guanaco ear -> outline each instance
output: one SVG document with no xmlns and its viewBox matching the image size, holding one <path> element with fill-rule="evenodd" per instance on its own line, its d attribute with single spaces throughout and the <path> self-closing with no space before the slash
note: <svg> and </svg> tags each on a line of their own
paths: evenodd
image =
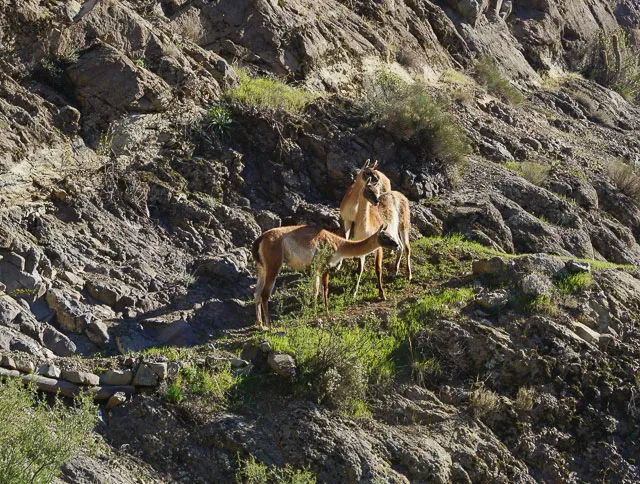
<svg viewBox="0 0 640 484">
<path fill-rule="evenodd" d="M 372 168 L 373 170 L 377 169 L 378 165 L 379 165 L 378 160 L 376 160 Z"/>
<path fill-rule="evenodd" d="M 365 170 L 370 164 L 370 159 L 367 159 L 364 164 L 362 168 L 361 169 L 361 170 Z"/>
</svg>

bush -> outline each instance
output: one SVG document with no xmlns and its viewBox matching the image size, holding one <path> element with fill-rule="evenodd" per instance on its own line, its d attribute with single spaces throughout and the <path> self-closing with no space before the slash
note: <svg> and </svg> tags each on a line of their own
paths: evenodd
<svg viewBox="0 0 640 484">
<path fill-rule="evenodd" d="M 540 186 L 547 178 L 551 170 L 549 166 L 531 162 L 524 162 L 520 163 L 510 163 L 505 166 L 513 170 L 532 184 Z"/>
<path fill-rule="evenodd" d="M 632 166 L 622 161 L 615 161 L 608 164 L 607 168 L 607 172 L 614 185 L 623 193 L 635 201 L 640 203 L 640 177 L 636 172 Z"/>
<path fill-rule="evenodd" d="M 448 111 L 448 106 L 443 98 L 434 98 L 426 90 L 425 86 L 419 83 L 409 85 L 398 75 L 385 68 L 379 68 L 372 79 L 365 83 L 365 93 L 363 105 L 370 115 L 392 133 L 405 139 L 415 138 L 424 143 L 436 158 L 448 163 L 460 163 L 469 152 L 469 146 L 465 134 Z"/>
<path fill-rule="evenodd" d="M 288 328 L 285 333 L 271 334 L 266 335 L 276 352 L 284 352 L 292 355 L 298 364 L 300 375 L 299 387 L 319 401 L 357 416 L 366 415 L 366 405 L 363 404 L 369 385 L 387 382 L 393 377 L 395 366 L 391 355 L 398 346 L 395 339 L 391 336 L 381 333 L 371 324 L 363 328 L 346 326 L 327 329 L 299 326 Z"/>
<path fill-rule="evenodd" d="M 316 484 L 316 477 L 307 469 L 296 470 L 287 464 L 284 468 L 270 467 L 260 462 L 256 461 L 255 457 L 251 455 L 247 460 L 240 460 L 240 466 L 235 477 L 237 483 L 242 484 Z"/>
<path fill-rule="evenodd" d="M 78 398 L 74 407 L 68 407 L 57 398 L 52 406 L 38 396 L 35 386 L 24 388 L 18 379 L 8 379 L 5 385 L 0 386 L 0 479 L 3 484 L 50 483 L 60 472 L 60 467 L 64 464 L 76 453 L 87 448 L 92 449 L 93 443 L 90 435 L 96 420 L 96 409 L 89 398 Z"/>
<path fill-rule="evenodd" d="M 494 61 L 488 55 L 482 55 L 476 63 L 473 75 L 478 83 L 486 87 L 488 91 L 494 95 L 499 97 L 508 102 L 515 104 L 523 102 L 523 96 L 515 87 L 511 85 L 509 80 L 502 75 Z"/>
<path fill-rule="evenodd" d="M 620 28 L 612 32 L 607 33 L 601 30 L 589 54 L 585 71 L 586 75 L 600 84 L 615 90 L 628 100 L 637 102 L 640 97 L 640 51 L 630 43 L 628 34 Z"/>
<path fill-rule="evenodd" d="M 253 78 L 246 72 L 238 69 L 240 85 L 225 92 L 225 98 L 231 103 L 235 103 L 256 106 L 261 108 L 274 109 L 283 109 L 289 112 L 296 113 L 301 113 L 307 104 L 319 97 L 319 95 L 300 88 L 290 86 L 275 78 Z"/>
</svg>

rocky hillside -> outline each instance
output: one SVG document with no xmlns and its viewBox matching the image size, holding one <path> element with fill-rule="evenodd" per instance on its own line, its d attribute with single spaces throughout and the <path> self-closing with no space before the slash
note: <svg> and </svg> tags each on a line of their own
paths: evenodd
<svg viewBox="0 0 640 484">
<path fill-rule="evenodd" d="M 636 172 L 640 149 L 640 76 L 636 42 L 640 37 L 640 10 L 633 0 L 326 0 L 168 0 L 0 1 L 0 375 L 34 382 L 39 389 L 69 397 L 88 392 L 95 400 L 97 450 L 77 453 L 61 470 L 58 482 L 414 482 L 418 483 L 637 482 L 640 312 L 640 176 Z M 355 172 L 368 159 L 379 160 L 393 187 L 411 199 L 414 281 L 392 276 L 390 260 L 384 272 L 388 301 L 377 301 L 373 267 L 368 266 L 358 298 L 349 297 L 355 280 L 351 263 L 330 277 L 330 313 L 313 310 L 307 275 L 282 272 L 272 301 L 273 331 L 256 331 L 253 298 L 255 275 L 249 247 L 262 231 L 281 225 L 314 223 L 339 232 L 338 206 Z"/>
</svg>

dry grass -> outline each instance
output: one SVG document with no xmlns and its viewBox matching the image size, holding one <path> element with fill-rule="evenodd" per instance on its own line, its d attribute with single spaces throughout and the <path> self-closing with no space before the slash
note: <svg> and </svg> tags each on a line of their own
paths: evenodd
<svg viewBox="0 0 640 484">
<path fill-rule="evenodd" d="M 487 415 L 499 409 L 500 405 L 500 401 L 498 395 L 492 391 L 486 388 L 482 384 L 477 388 L 471 392 L 470 396 L 469 405 L 475 416 L 480 417 Z"/>
<path fill-rule="evenodd" d="M 534 399 L 536 393 L 534 389 L 527 387 L 520 387 L 514 403 L 515 408 L 520 412 L 527 412 L 531 411 L 533 407 Z"/>
</svg>

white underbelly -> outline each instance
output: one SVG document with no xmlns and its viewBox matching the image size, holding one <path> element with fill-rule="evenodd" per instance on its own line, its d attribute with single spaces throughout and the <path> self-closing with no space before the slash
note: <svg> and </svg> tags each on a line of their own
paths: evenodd
<svg viewBox="0 0 640 484">
<path fill-rule="evenodd" d="M 303 250 L 294 242 L 285 242 L 283 249 L 284 251 L 283 260 L 286 265 L 292 269 L 302 271 L 306 269 L 311 265 L 315 252 L 315 248 L 311 250 Z"/>
</svg>

